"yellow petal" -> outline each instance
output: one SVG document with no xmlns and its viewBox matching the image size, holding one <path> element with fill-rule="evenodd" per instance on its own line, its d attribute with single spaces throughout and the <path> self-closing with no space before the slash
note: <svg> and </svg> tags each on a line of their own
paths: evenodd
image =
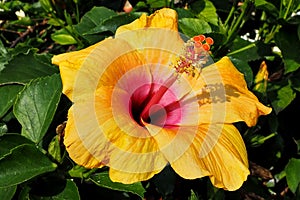
<svg viewBox="0 0 300 200">
<path fill-rule="evenodd" d="M 168 8 L 164 8 L 157 11 L 153 14 L 149 16 L 147 16 L 144 14 L 138 19 L 131 23 L 120 27 L 117 29 L 116 34 L 117 35 L 125 31 L 129 31 L 152 27 L 150 28 L 159 28 L 168 29 L 172 30 L 177 31 L 178 28 L 177 15 L 176 11 Z"/>
<path fill-rule="evenodd" d="M 116 32 L 116 38 L 123 39 L 129 43 L 138 50 L 144 54 L 147 63 L 151 63 L 170 64 L 173 59 L 181 52 L 184 43 L 179 34 L 177 30 L 177 13 L 171 9 L 165 8 L 155 12 L 155 13 L 149 16 L 143 15 L 138 19 L 131 23 L 130 24 L 119 27 Z M 173 57 L 169 57 L 172 53 Z"/>
<path fill-rule="evenodd" d="M 91 168 L 95 167 L 108 166 L 112 169 L 111 176 L 112 180 L 125 183 L 131 183 L 148 179 L 163 169 L 168 162 L 160 152 L 157 145 L 146 130 L 139 126 L 130 116 L 128 111 L 124 110 L 128 105 L 122 107 L 123 103 L 128 103 L 120 101 L 123 95 L 127 95 L 131 92 L 124 93 L 124 89 L 118 89 L 118 86 L 122 85 L 122 81 L 131 78 L 127 75 L 130 72 L 140 79 L 143 85 L 148 78 L 150 84 L 152 77 L 148 66 L 144 64 L 144 60 L 142 56 L 131 47 L 128 43 L 123 40 L 117 39 L 107 40 L 95 48 L 87 55 L 73 78 L 73 85 L 70 86 L 72 90 L 72 99 L 74 103 L 69 113 L 67 126 L 64 141 L 70 156 L 76 163 Z M 132 79 L 129 89 L 131 89 L 138 83 L 137 79 Z M 142 71 L 135 71 L 135 69 L 142 69 Z M 150 161 L 153 165 L 147 165 Z M 62 75 L 62 79 L 67 78 Z"/>
<path fill-rule="evenodd" d="M 100 160 L 106 160 L 104 159 L 97 159 L 89 149 L 90 147 L 87 148 L 83 142 L 84 139 L 78 132 L 77 126 L 81 124 L 76 124 L 73 115 L 73 110 L 74 106 L 69 109 L 68 115 L 68 119 L 65 130 L 64 131 L 64 143 L 68 152 L 69 155 L 73 161 L 82 166 L 84 166 L 88 168 L 93 168 L 102 167 L 103 165 Z M 87 112 L 83 112 L 81 116 L 88 116 Z M 106 150 L 104 149 L 102 150 L 100 148 L 98 154 L 101 150 L 105 155 Z M 92 135 L 89 137 L 93 137 Z"/>
<path fill-rule="evenodd" d="M 130 31 L 119 31 L 115 39 L 110 38 L 105 40 L 85 49 L 78 51 L 54 56 L 52 60 L 53 64 L 59 65 L 63 84 L 63 93 L 66 94 L 73 102 L 73 93 L 75 81 L 81 77 L 80 81 L 83 81 L 83 74 L 91 77 L 84 83 L 80 83 L 77 85 L 87 87 L 88 89 L 91 82 L 98 82 L 98 79 L 106 69 L 112 62 L 116 62 L 117 68 L 111 68 L 116 74 L 120 74 L 118 70 L 124 65 L 116 60 L 120 56 L 129 52 L 139 50 L 140 55 L 135 55 L 129 56 L 125 64 L 126 67 L 131 66 L 127 63 L 133 62 L 132 66 L 135 67 L 137 62 L 144 59 L 144 63 L 150 64 L 169 65 L 182 49 L 183 42 L 178 33 L 174 27 L 177 26 L 177 20 L 176 11 L 169 9 L 163 9 L 148 17 L 144 16 L 137 20 L 144 23 L 143 28 L 146 23 L 151 27 L 156 27 L 153 29 Z M 118 78 L 118 76 L 113 75 L 112 77 Z M 141 56 L 145 57 L 142 59 L 138 58 Z M 160 38 L 156 36 L 160 34 Z M 118 59 L 123 61 L 126 59 Z M 80 75 L 78 75 L 78 71 L 80 71 Z M 81 93 L 83 92 L 76 89 Z"/>
<path fill-rule="evenodd" d="M 184 155 L 189 148 L 197 134 L 197 127 L 190 126 L 173 128 L 165 128 L 158 126 L 150 124 L 148 124 L 144 122 L 145 123 L 145 127 L 149 132 L 151 136 L 155 139 L 155 141 L 159 147 L 160 150 L 165 157 L 167 159 L 169 163 L 173 163 L 183 155 Z"/>
<path fill-rule="evenodd" d="M 226 125 L 214 124 L 212 125 L 200 126 L 196 135 L 190 146 L 184 154 L 178 159 L 170 163 L 172 167 L 181 177 L 188 179 L 193 179 L 205 176 L 209 176 L 211 181 L 214 186 L 228 190 L 237 190 L 247 178 L 249 174 L 246 150 L 242 139 L 237 129 L 232 125 Z"/>
<path fill-rule="evenodd" d="M 110 167 L 110 176 L 113 181 L 121 182 L 127 184 L 145 180 L 150 178 L 162 170 L 166 166 L 167 161 L 159 150 L 155 141 L 143 127 L 138 126 L 134 120 L 132 120 L 128 113 L 123 110 L 119 110 L 119 114 L 114 116 L 111 103 L 113 89 L 104 86 L 98 90 L 93 98 L 89 97 L 84 101 L 76 102 L 69 111 L 67 126 L 65 132 L 64 143 L 70 156 L 77 164 L 82 165 L 88 168 L 100 167 L 105 165 Z"/>
<path fill-rule="evenodd" d="M 110 168 L 110 178 L 114 181 L 125 183 L 131 183 L 146 180 L 150 178 L 160 171 L 166 166 L 167 162 L 163 155 L 160 151 L 155 141 L 144 128 L 140 126 L 133 120 L 128 111 L 128 107 L 127 102 L 121 101 L 119 100 L 123 99 L 123 95 L 129 95 L 125 91 L 114 88 L 114 90 L 110 90 L 109 88 L 100 88 L 97 90 L 95 108 L 97 116 L 98 125 L 102 128 L 103 134 L 108 141 L 108 143 L 115 148 L 110 156 L 110 160 L 107 164 Z"/>
<path fill-rule="evenodd" d="M 105 42 L 104 41 L 99 43 L 98 43 L 80 51 L 78 51 L 56 55 L 52 57 L 52 63 L 59 66 L 61 76 L 63 85 L 63 93 L 71 99 L 72 99 L 73 87 L 76 75 L 77 75 L 77 71 L 80 69 L 86 58 L 95 48 Z"/>
<path fill-rule="evenodd" d="M 127 42 L 142 54 L 144 55 L 147 64 L 156 64 L 158 63 L 164 65 L 170 65 L 173 60 L 180 54 L 183 48 L 184 43 L 177 32 L 172 30 L 159 28 L 149 28 L 147 29 L 141 29 L 123 32 L 115 36 L 117 37 L 115 38 L 122 39 Z"/>
<path fill-rule="evenodd" d="M 265 106 L 259 102 L 257 98 L 252 92 L 248 90 L 246 83 L 243 76 L 234 66 L 228 57 L 224 57 L 219 61 L 214 64 L 203 69 L 200 75 L 201 77 L 193 83 L 194 87 L 193 91 L 197 96 L 200 108 L 200 123 L 231 123 L 241 121 L 245 121 L 248 126 L 252 126 L 255 125 L 259 116 L 268 114 L 271 112 L 271 108 Z"/>
<path fill-rule="evenodd" d="M 259 70 L 256 76 L 255 75 L 254 85 L 255 85 L 253 89 L 256 91 L 261 93 L 264 94 L 266 93 L 268 77 L 268 73 L 267 66 L 265 61 L 263 61 L 260 66 Z"/>
<path fill-rule="evenodd" d="M 162 169 L 148 172 L 149 173 L 128 173 L 124 171 L 116 170 L 112 168 L 110 168 L 109 171 L 109 175 L 110 179 L 114 182 L 120 182 L 125 184 L 129 184 L 136 183 L 136 182 L 148 180 L 154 176 L 154 175 L 159 173 Z M 146 159 L 146 162 L 141 162 L 139 161 L 131 163 L 138 166 L 142 166 L 149 165 L 151 164 L 148 164 L 154 160 L 149 160 L 148 162 Z M 131 160 L 125 160 L 125 163 L 133 161 Z"/>
<path fill-rule="evenodd" d="M 85 95 L 87 93 L 93 93 L 96 89 L 97 85 L 102 83 L 107 85 L 114 84 L 123 73 L 144 63 L 143 59 L 140 54 L 135 51 L 126 41 L 119 39 L 107 39 L 86 49 L 70 53 L 54 56 L 53 63 L 59 65 L 62 81 L 64 86 L 63 91 L 73 102 L 74 98 L 78 98 Z M 106 76 L 106 73 L 113 74 L 112 76 Z"/>
</svg>

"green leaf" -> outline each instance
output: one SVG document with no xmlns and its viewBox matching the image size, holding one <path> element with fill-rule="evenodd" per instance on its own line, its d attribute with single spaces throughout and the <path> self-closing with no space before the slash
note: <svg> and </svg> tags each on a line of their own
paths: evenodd
<svg viewBox="0 0 300 200">
<path fill-rule="evenodd" d="M 80 200 L 80 197 L 78 189 L 75 183 L 71 180 L 67 180 L 66 186 L 64 190 L 59 194 L 55 196 L 52 196 L 51 199 L 54 200 Z"/>
<path fill-rule="evenodd" d="M 36 55 L 33 51 L 34 50 L 30 50 L 27 54 L 20 54 L 14 57 L 5 67 L 1 72 L 0 70 L 0 85 L 2 84 L 13 83 L 20 83 L 22 84 L 27 83 L 31 80 L 40 77 L 51 75 L 59 72 L 58 68 L 55 67 L 49 64 L 44 63 L 45 59 L 44 55 L 40 56 Z"/>
<path fill-rule="evenodd" d="M 294 194 L 299 186 L 300 180 L 300 159 L 291 158 L 285 168 L 287 183 L 289 187 L 290 191 L 291 190 Z"/>
<path fill-rule="evenodd" d="M 2 118 L 7 112 L 11 107 L 12 106 L 17 95 L 21 90 L 24 87 L 20 85 L 3 85 L 5 86 L 0 86 L 0 92 L 1 96 L 0 101 L 0 118 Z"/>
<path fill-rule="evenodd" d="M 0 41 L 0 55 L 3 56 L 4 56 L 8 53 L 1 40 Z"/>
<path fill-rule="evenodd" d="M 16 185 L 23 182 L 28 180 L 38 175 L 55 170 L 57 166 L 53 163 L 33 145 L 28 144 L 24 144 L 19 146 L 13 150 L 11 154 L 0 160 L 0 187 L 6 187 Z"/>
<path fill-rule="evenodd" d="M 48 196 L 44 196 L 30 195 L 33 197 L 29 199 L 34 199 L 39 200 L 37 199 L 44 200 L 80 200 L 80 197 L 78 189 L 76 185 L 73 181 L 68 179 L 67 181 L 66 179 L 66 184 L 62 191 L 59 193 L 55 195 L 51 196 L 47 195 Z M 56 185 L 47 185 L 48 187 L 50 186 L 54 187 L 57 186 L 57 182 Z M 49 188 L 50 190 L 54 188 Z M 46 190 L 46 189 L 47 188 L 43 189 Z M 44 187 L 46 187 L 45 185 Z"/>
<path fill-rule="evenodd" d="M 269 97 L 271 101 L 272 106 L 274 109 L 276 114 L 277 114 L 283 110 L 295 99 L 296 95 L 293 89 L 292 88 L 291 83 L 286 81 L 283 81 L 276 84 L 272 84 L 268 85 L 269 95 Z"/>
<path fill-rule="evenodd" d="M 291 16 L 293 12 L 294 13 L 298 13 L 296 12 L 299 11 L 300 7 L 300 1 L 298 0 L 283 0 L 282 2 L 284 6 L 283 7 L 281 10 L 281 15 L 280 17 L 284 18 L 282 19 L 287 19 L 287 17 Z"/>
<path fill-rule="evenodd" d="M 239 59 L 236 57 L 230 56 L 230 59 L 236 68 L 242 73 L 243 73 L 248 86 L 248 88 L 249 86 L 250 88 L 253 83 L 253 73 L 251 68 L 246 61 Z"/>
<path fill-rule="evenodd" d="M 209 36 L 213 38 L 214 42 L 213 46 L 212 47 L 212 52 L 214 55 L 214 49 L 218 47 L 223 45 L 226 40 L 226 35 L 219 32 L 217 33 L 218 32 L 213 32 L 207 35 L 208 36 Z"/>
<path fill-rule="evenodd" d="M 143 10 L 148 9 L 148 7 L 146 3 L 147 2 L 142 1 L 138 1 L 136 5 L 134 7 L 135 10 Z"/>
<path fill-rule="evenodd" d="M 207 199 L 214 200 L 226 199 L 225 197 L 225 193 L 224 190 L 223 190 L 219 188 L 214 187 L 210 181 L 208 182 L 207 183 L 207 195 L 208 193 Z"/>
<path fill-rule="evenodd" d="M 131 184 L 125 184 L 114 182 L 113 182 L 110 180 L 108 172 L 102 172 L 92 175 L 90 178 L 93 182 L 99 186 L 110 189 L 119 191 L 130 192 L 139 196 L 143 199 L 144 195 L 145 190 L 140 182 Z"/>
<path fill-rule="evenodd" d="M 104 20 L 117 15 L 114 11 L 104 7 L 94 7 L 82 17 L 80 23 L 74 26 L 75 30 L 85 39 L 91 44 L 92 44 L 99 41 L 105 37 L 102 37 L 102 38 L 98 35 L 86 35 L 86 33 L 90 31 L 92 29 L 102 24 Z"/>
<path fill-rule="evenodd" d="M 51 60 L 53 56 L 54 55 L 48 54 L 36 54 L 34 55 L 35 57 L 38 61 L 40 63 L 45 64 L 43 65 L 50 67 L 48 68 L 56 69 L 54 70 L 58 72 L 57 73 L 59 72 L 56 66 L 55 68 L 51 63 Z M 48 74 L 51 75 L 53 74 Z"/>
<path fill-rule="evenodd" d="M 12 154 L 13 150 L 24 144 L 33 144 L 31 141 L 24 137 L 19 134 L 9 133 L 8 134 L 4 134 L 4 135 L 0 137 L 0 160 L 4 158 L 8 155 Z"/>
<path fill-rule="evenodd" d="M 191 11 L 183 8 L 175 8 L 176 11 L 178 16 L 178 19 L 185 18 L 192 18 L 196 17 Z"/>
<path fill-rule="evenodd" d="M 7 133 L 8 129 L 7 125 L 4 123 L 0 122 L 0 136 L 1 136 L 6 133 Z"/>
<path fill-rule="evenodd" d="M 173 169 L 169 166 L 166 166 L 161 172 L 157 174 L 152 178 L 153 182 L 157 188 L 158 191 L 165 197 L 171 194 L 174 190 L 174 188 L 176 180 L 176 174 Z"/>
<path fill-rule="evenodd" d="M 26 44 L 22 43 L 21 43 L 16 46 L 16 47 L 8 49 L 8 54 L 11 54 L 12 57 L 22 54 L 27 55 L 32 52 L 32 53 L 36 53 L 37 51 L 38 50 L 31 47 Z"/>
<path fill-rule="evenodd" d="M 189 200 L 199 200 L 198 196 L 197 196 L 193 190 L 191 190 L 191 197 L 190 195 Z"/>
<path fill-rule="evenodd" d="M 218 17 L 215 6 L 214 5 L 211 1 L 207 0 L 205 0 L 204 3 L 205 4 L 203 10 L 202 9 L 198 15 L 198 18 L 210 23 L 216 26 L 220 25 L 219 24 Z M 195 2 L 200 2 L 198 1 L 197 1 Z"/>
<path fill-rule="evenodd" d="M 51 3 L 51 1 L 49 0 L 39 0 L 40 3 L 43 9 L 47 12 L 51 12 L 53 9 Z"/>
<path fill-rule="evenodd" d="M 57 43 L 61 45 L 66 45 L 77 44 L 77 42 L 72 35 L 70 35 L 66 29 L 62 29 L 55 32 L 56 33 L 51 34 L 51 39 Z"/>
<path fill-rule="evenodd" d="M 118 15 L 112 10 L 105 7 L 94 7 L 82 17 L 81 22 L 77 25 L 78 30 L 89 30 L 89 29 L 101 24 L 104 20 L 113 16 L 114 16 Z M 82 27 L 80 26 L 84 24 L 86 24 Z"/>
<path fill-rule="evenodd" d="M 295 142 L 297 146 L 298 155 L 300 152 L 300 138 L 299 140 L 295 140 Z"/>
<path fill-rule="evenodd" d="M 278 16 L 279 12 L 275 5 L 267 1 L 263 0 L 256 0 L 255 3 L 256 8 L 259 9 L 263 10 L 274 16 Z"/>
<path fill-rule="evenodd" d="M 300 41 L 300 24 L 299 23 L 297 30 L 298 38 Z"/>
<path fill-rule="evenodd" d="M 64 21 L 60 19 L 56 18 L 50 18 L 47 23 L 47 24 L 55 26 L 61 26 L 61 24 L 64 24 Z M 50 0 L 46 0 L 48 1 Z"/>
<path fill-rule="evenodd" d="M 86 35 L 97 34 L 105 32 L 109 32 L 113 35 L 118 27 L 122 25 L 127 24 L 133 21 L 139 17 L 140 15 L 140 13 L 130 13 L 128 14 L 120 14 L 116 16 L 113 16 L 105 20 L 99 25 L 84 34 Z"/>
<path fill-rule="evenodd" d="M 7 64 L 8 60 L 8 55 L 7 55 L 8 53 L 1 40 L 0 41 L 0 71 L 4 69 L 5 64 Z"/>
<path fill-rule="evenodd" d="M 74 177 L 84 179 L 88 178 L 88 177 L 98 169 L 94 168 L 96 169 L 88 169 L 82 166 L 77 165 L 76 164 L 73 168 L 68 171 L 69 175 L 72 177 Z"/>
<path fill-rule="evenodd" d="M 300 91 L 300 71 L 295 71 L 297 72 L 294 72 L 290 78 L 292 86 L 292 88 L 298 91 L 299 93 Z"/>
<path fill-rule="evenodd" d="M 77 42 L 71 35 L 62 33 L 58 34 L 54 33 L 56 34 L 51 35 L 51 39 L 57 43 L 61 45 L 66 45 L 77 44 Z"/>
<path fill-rule="evenodd" d="M 278 33 L 275 36 L 275 42 L 281 50 L 285 67 L 285 74 L 296 71 L 296 70 L 300 68 L 300 58 L 299 54 L 300 50 L 300 41 L 297 34 L 297 31 L 291 28 L 292 29 L 280 29 Z"/>
<path fill-rule="evenodd" d="M 31 140 L 36 143 L 39 143 L 45 134 L 52 120 L 59 102 L 62 88 L 60 76 L 58 74 L 54 74 L 54 75 L 42 78 L 36 79 L 31 82 L 25 86 L 24 90 L 22 90 L 18 97 L 14 106 L 14 113 L 16 117 L 22 126 L 22 135 L 23 135 Z"/>
<path fill-rule="evenodd" d="M 154 9 L 166 7 L 168 6 L 168 1 L 162 0 L 147 0 L 147 4 L 150 5 L 150 8 L 154 8 Z"/>
<path fill-rule="evenodd" d="M 20 188 L 20 191 L 18 195 L 18 200 L 31 200 L 30 197 L 30 193 L 29 195 L 31 188 L 29 185 L 25 184 L 24 183 L 23 187 Z"/>
<path fill-rule="evenodd" d="M 48 152 L 52 157 L 52 158 L 56 160 L 57 162 L 62 163 L 62 160 L 61 147 L 59 139 L 60 136 L 56 135 L 55 138 L 54 136 L 48 147 Z"/>
<path fill-rule="evenodd" d="M 209 33 L 213 31 L 212 30 L 209 24 L 205 21 L 200 19 L 192 18 L 181 18 L 183 19 L 179 19 L 178 23 L 179 25 L 180 31 L 189 37 L 192 37 L 201 34 Z"/>
<path fill-rule="evenodd" d="M 0 199 L 4 200 L 8 200 L 12 199 L 16 191 L 17 187 L 18 186 L 11 186 L 7 187 L 4 187 L 0 188 Z"/>
<path fill-rule="evenodd" d="M 252 43 L 239 37 L 234 40 L 233 44 L 230 48 L 230 53 L 227 54 L 228 56 L 232 56 L 239 59 L 248 62 L 246 61 L 251 61 L 259 59 L 261 57 L 258 53 L 258 49 L 255 43 Z"/>
</svg>

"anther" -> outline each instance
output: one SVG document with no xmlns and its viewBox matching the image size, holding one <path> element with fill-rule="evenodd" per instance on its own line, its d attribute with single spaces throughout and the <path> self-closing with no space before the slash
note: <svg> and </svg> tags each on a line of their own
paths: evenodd
<svg viewBox="0 0 300 200">
<path fill-rule="evenodd" d="M 191 39 L 187 41 L 184 45 L 183 53 L 179 56 L 175 64 L 173 62 L 173 65 L 177 73 L 185 73 L 190 76 L 194 77 L 201 72 L 201 68 L 206 64 L 209 59 L 208 59 L 210 47 L 214 42 L 212 38 L 211 37 L 207 37 L 207 38 L 203 35 L 199 35 L 195 36 Z"/>
</svg>

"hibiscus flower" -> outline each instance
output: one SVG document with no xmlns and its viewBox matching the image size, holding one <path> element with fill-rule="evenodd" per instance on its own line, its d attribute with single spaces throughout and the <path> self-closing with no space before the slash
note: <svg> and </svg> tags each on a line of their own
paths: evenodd
<svg viewBox="0 0 300 200">
<path fill-rule="evenodd" d="M 249 174 L 246 148 L 239 132 L 232 123 L 243 121 L 249 126 L 254 126 L 259 116 L 269 114 L 271 109 L 261 104 L 252 92 L 248 90 L 243 76 L 234 66 L 227 56 L 217 62 L 205 67 L 209 60 L 206 52 L 212 42 L 211 38 L 207 39 L 207 44 L 202 45 L 203 36 L 198 36 L 185 42 L 177 31 L 177 15 L 174 10 L 165 8 L 160 10 L 149 16 L 143 15 L 132 23 L 119 27 L 114 38 L 109 38 L 85 49 L 79 51 L 53 56 L 53 64 L 59 65 L 63 86 L 63 93 L 74 103 L 69 111 L 64 138 L 64 143 L 70 156 L 77 164 L 90 168 L 108 166 L 111 180 L 127 184 L 150 179 L 169 164 L 177 174 L 186 179 L 193 179 L 209 176 L 211 181 L 214 186 L 228 190 L 237 190 L 247 178 Z"/>
</svg>

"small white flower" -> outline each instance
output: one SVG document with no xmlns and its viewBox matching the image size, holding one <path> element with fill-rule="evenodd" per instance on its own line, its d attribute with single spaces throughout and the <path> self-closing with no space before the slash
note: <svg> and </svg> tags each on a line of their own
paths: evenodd
<svg viewBox="0 0 300 200">
<path fill-rule="evenodd" d="M 25 17 L 25 12 L 22 10 L 18 10 L 20 11 L 16 11 L 15 13 L 19 20 L 20 19 Z"/>
</svg>

